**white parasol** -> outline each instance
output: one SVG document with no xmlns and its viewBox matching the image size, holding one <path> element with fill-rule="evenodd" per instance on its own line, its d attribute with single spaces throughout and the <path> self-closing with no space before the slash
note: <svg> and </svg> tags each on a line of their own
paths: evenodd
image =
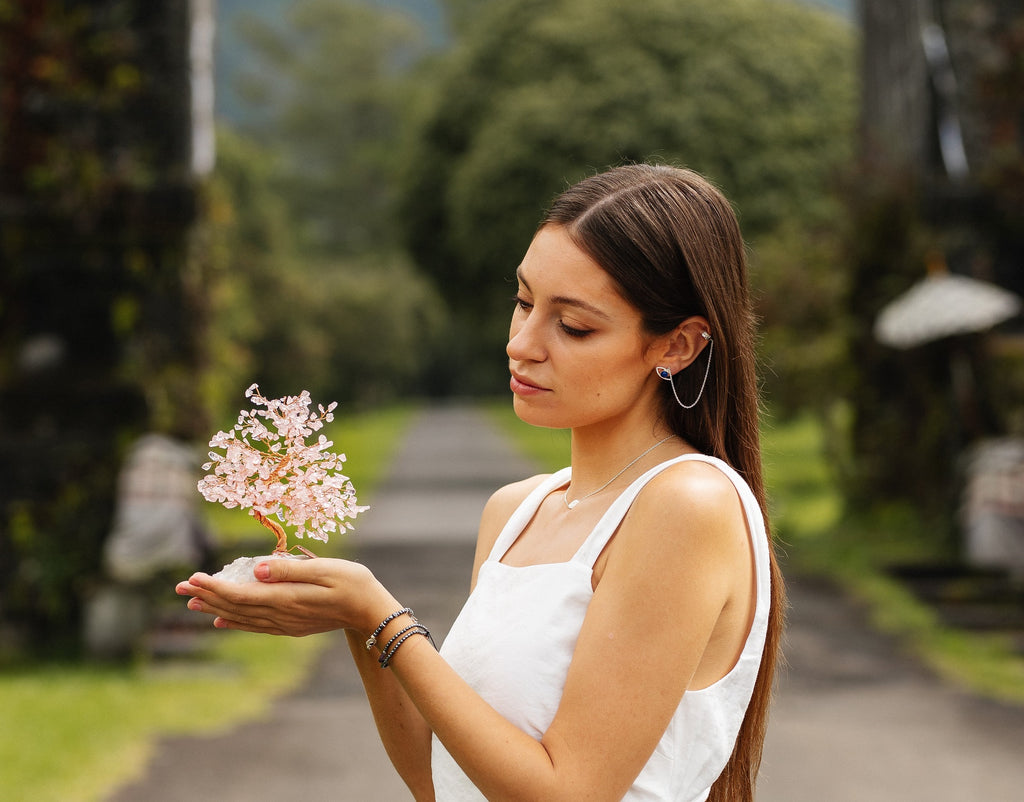
<svg viewBox="0 0 1024 802">
<path fill-rule="evenodd" d="M 932 268 L 927 277 L 883 308 L 875 322 L 874 335 L 879 342 L 897 348 L 905 349 L 952 336 L 984 331 L 1015 316 L 1021 309 L 1021 299 L 1016 294 L 990 283 Z"/>
</svg>

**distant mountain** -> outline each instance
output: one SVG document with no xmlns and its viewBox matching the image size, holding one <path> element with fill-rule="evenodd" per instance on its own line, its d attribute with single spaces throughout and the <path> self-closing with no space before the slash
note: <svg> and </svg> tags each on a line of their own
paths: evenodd
<svg viewBox="0 0 1024 802">
<path fill-rule="evenodd" d="M 247 48 L 237 29 L 238 19 L 244 15 L 255 16 L 275 26 L 285 26 L 291 4 L 280 0 L 216 0 L 215 77 L 215 112 L 218 118 L 229 122 L 240 123 L 251 119 L 251 114 L 234 89 L 235 78 L 243 69 L 247 55 Z M 421 23 L 429 41 L 441 44 L 449 38 L 440 0 L 363 0 L 369 4 L 403 11 Z"/>
</svg>

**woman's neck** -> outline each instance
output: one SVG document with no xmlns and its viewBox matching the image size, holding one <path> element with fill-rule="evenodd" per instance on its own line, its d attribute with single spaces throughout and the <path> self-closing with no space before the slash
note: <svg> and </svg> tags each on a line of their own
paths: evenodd
<svg viewBox="0 0 1024 802">
<path fill-rule="evenodd" d="M 625 481 L 633 480 L 646 469 L 671 457 L 692 450 L 663 423 L 649 419 L 629 425 L 583 427 L 572 431 L 571 445 L 572 485 L 574 499 L 594 490 L 615 477 Z M 622 470 L 622 477 L 615 476 Z"/>
</svg>

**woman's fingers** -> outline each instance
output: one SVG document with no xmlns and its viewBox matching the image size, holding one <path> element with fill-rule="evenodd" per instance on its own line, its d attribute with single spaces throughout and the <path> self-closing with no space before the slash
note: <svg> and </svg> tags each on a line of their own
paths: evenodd
<svg viewBox="0 0 1024 802">
<path fill-rule="evenodd" d="M 215 616 L 214 626 L 227 629 L 237 629 L 254 632 L 302 636 L 344 626 L 332 616 L 331 590 L 320 585 L 302 582 L 261 582 L 238 585 L 234 583 L 209 582 L 204 578 L 194 578 L 175 587 L 179 594 L 192 596 L 186 604 L 189 610 Z"/>
<path fill-rule="evenodd" d="M 213 625 L 218 628 L 275 634 L 305 634 L 298 631 L 294 621 L 289 621 L 280 611 L 270 607 L 255 605 L 238 605 L 229 603 L 214 595 L 206 598 L 193 597 L 187 604 L 188 609 L 198 612 L 214 616 Z"/>
<path fill-rule="evenodd" d="M 304 560 L 272 559 L 259 563 L 255 568 L 256 578 L 264 583 L 291 582 L 330 588 L 344 584 L 349 585 L 364 583 L 373 581 L 373 574 L 362 564 L 342 559 L 318 557 Z"/>
<path fill-rule="evenodd" d="M 317 558 L 306 560 L 269 559 L 256 565 L 257 582 L 235 583 L 221 580 L 198 572 L 174 588 L 179 595 L 189 596 L 188 609 L 215 616 L 218 627 L 301 636 L 336 629 L 365 627 L 370 618 L 379 620 L 379 609 L 393 606 L 390 596 L 364 565 L 339 559 Z"/>
<path fill-rule="evenodd" d="M 280 595 L 277 588 L 265 587 L 255 583 L 240 584 L 216 580 L 204 574 L 195 574 L 189 580 L 179 583 L 175 589 L 179 595 L 192 596 L 187 604 L 188 609 L 198 612 L 224 617 L 232 621 L 242 621 L 269 622 L 272 618 L 275 607 L 280 601 L 275 602 L 274 597 Z"/>
<path fill-rule="evenodd" d="M 314 558 L 305 560 L 283 559 L 270 559 L 255 565 L 254 573 L 257 579 L 262 582 L 297 582 L 320 585 L 330 585 L 340 566 L 343 561 L 329 558 Z"/>
<path fill-rule="evenodd" d="M 213 626 L 222 629 L 228 629 L 262 634 L 285 635 L 292 634 L 278 628 L 271 626 L 259 626 L 238 621 L 234 621 L 218 616 L 213 620 Z"/>
</svg>

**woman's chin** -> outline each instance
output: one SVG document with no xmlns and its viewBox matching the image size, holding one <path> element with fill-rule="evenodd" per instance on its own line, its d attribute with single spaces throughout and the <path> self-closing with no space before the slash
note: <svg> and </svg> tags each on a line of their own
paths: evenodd
<svg viewBox="0 0 1024 802">
<path fill-rule="evenodd" d="M 569 428 L 550 410 L 544 410 L 532 399 L 513 395 L 513 410 L 520 420 L 530 425 L 543 428 L 560 429 Z"/>
</svg>

